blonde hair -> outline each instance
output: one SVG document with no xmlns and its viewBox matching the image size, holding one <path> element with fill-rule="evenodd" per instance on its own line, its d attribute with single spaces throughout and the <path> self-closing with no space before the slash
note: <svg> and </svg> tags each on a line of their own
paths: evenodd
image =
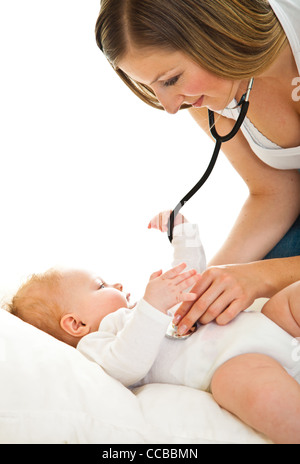
<svg viewBox="0 0 300 464">
<path fill-rule="evenodd" d="M 42 274 L 33 274 L 19 289 L 12 299 L 6 306 L 7 310 L 24 321 L 38 328 L 60 340 L 69 343 L 66 339 L 66 333 L 60 328 L 60 320 L 64 310 L 65 298 L 64 300 L 62 286 L 63 274 L 57 270 L 52 269 Z"/>
<path fill-rule="evenodd" d="M 272 64 L 287 41 L 284 31 L 267 0 L 106 0 L 102 0 L 100 13 L 96 25 L 96 42 L 117 73 L 130 89 L 147 104 L 159 109 L 163 109 L 151 88 L 133 80 L 117 67 L 119 60 L 126 55 L 130 42 L 141 48 L 157 47 L 174 51 L 182 51 L 203 68 L 220 77 L 230 80 L 248 79 L 257 76 Z"/>
</svg>

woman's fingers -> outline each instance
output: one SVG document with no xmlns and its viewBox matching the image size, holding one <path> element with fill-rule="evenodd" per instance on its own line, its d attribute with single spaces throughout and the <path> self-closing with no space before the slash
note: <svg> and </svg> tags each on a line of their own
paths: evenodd
<svg viewBox="0 0 300 464">
<path fill-rule="evenodd" d="M 191 326 L 200 318 L 207 308 L 205 301 L 200 300 L 200 298 L 211 284 L 211 281 L 205 277 L 204 272 L 199 280 L 190 291 L 197 294 L 199 299 L 194 303 L 183 303 L 177 311 L 175 315 L 176 319 L 177 320 L 173 322 L 177 322 L 182 319 L 190 312 L 193 306 L 193 313 L 198 315 L 195 321 L 191 322 Z M 200 308 L 203 307 L 203 309 Z"/>
<path fill-rule="evenodd" d="M 252 304 L 255 298 L 251 291 L 247 291 L 247 285 L 244 287 L 244 280 L 242 274 L 239 274 L 241 268 L 220 267 L 218 268 L 212 268 L 204 272 L 201 278 L 190 291 L 198 295 L 198 299 L 194 302 L 184 302 L 176 312 L 173 322 L 179 327 L 179 333 L 184 333 L 190 329 L 196 321 L 206 324 L 214 320 L 219 324 L 226 324 L 236 317 L 238 313 L 244 310 Z"/>
<path fill-rule="evenodd" d="M 248 304 L 243 305 L 241 300 L 235 300 L 216 318 L 216 322 L 220 325 L 225 325 L 235 318 L 240 312 L 246 309 L 250 306 L 251 303 L 246 303 Z"/>
<path fill-rule="evenodd" d="M 231 304 L 238 296 L 233 287 L 229 286 L 227 287 L 223 282 L 219 282 L 215 281 L 210 286 L 201 296 L 198 301 L 198 311 L 201 312 L 201 316 L 199 318 L 199 323 L 206 324 L 216 319 L 222 312 L 228 308 Z"/>
</svg>

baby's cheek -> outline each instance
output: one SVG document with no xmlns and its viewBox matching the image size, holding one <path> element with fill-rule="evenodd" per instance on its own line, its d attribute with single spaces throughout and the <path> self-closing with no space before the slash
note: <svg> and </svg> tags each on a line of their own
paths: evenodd
<svg viewBox="0 0 300 464">
<path fill-rule="evenodd" d="M 126 300 L 126 295 L 120 292 L 119 293 L 119 294 L 114 295 L 112 303 L 115 308 L 115 310 L 125 307 L 127 308 L 128 307 L 127 298 Z"/>
</svg>

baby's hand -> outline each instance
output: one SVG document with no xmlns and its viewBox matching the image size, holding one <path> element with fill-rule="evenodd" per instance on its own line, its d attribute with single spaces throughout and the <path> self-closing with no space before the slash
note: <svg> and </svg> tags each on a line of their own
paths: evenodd
<svg viewBox="0 0 300 464">
<path fill-rule="evenodd" d="M 144 295 L 144 299 L 150 304 L 160 311 L 165 313 L 171 308 L 177 304 L 186 301 L 194 301 L 198 296 L 194 293 L 183 292 L 188 288 L 196 283 L 201 276 L 200 276 L 195 269 L 184 272 L 182 272 L 185 268 L 187 264 L 183 263 L 164 273 L 161 270 L 152 274 Z"/>
<path fill-rule="evenodd" d="M 172 211 L 166 211 L 162 212 L 157 215 L 149 222 L 148 227 L 150 229 L 152 228 L 157 229 L 163 232 L 167 232 L 168 230 L 168 222 L 171 212 Z M 178 213 L 175 218 L 174 226 L 181 224 L 182 224 L 187 221 L 183 215 L 179 213 Z"/>
</svg>

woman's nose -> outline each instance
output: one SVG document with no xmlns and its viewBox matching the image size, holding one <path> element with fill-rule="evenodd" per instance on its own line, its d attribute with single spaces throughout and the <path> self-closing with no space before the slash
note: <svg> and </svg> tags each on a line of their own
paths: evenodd
<svg viewBox="0 0 300 464">
<path fill-rule="evenodd" d="M 161 93 L 157 92 L 156 95 L 158 99 L 166 111 L 170 114 L 175 114 L 177 113 L 184 102 L 184 97 L 181 95 L 169 95 L 171 94 L 165 95 L 167 94 L 163 92 Z"/>
</svg>

